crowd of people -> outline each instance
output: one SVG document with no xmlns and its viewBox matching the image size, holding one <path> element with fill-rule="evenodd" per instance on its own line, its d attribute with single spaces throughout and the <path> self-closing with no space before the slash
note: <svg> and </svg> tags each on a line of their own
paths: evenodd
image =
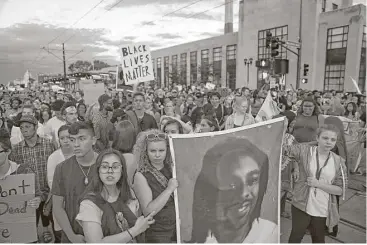
<svg viewBox="0 0 367 245">
<path fill-rule="evenodd" d="M 176 242 L 176 217 L 173 193 L 179 184 L 172 176 L 172 160 L 168 138 L 169 134 L 189 134 L 220 131 L 258 123 L 256 117 L 268 94 L 281 113 L 275 117 L 285 116 L 287 124 L 283 142 L 281 212 L 284 217 L 291 216 L 285 212 L 285 202 L 292 192 L 292 230 L 289 242 L 300 243 L 308 227 L 314 242 L 325 242 L 325 225 L 331 233 L 337 222 L 338 209 L 328 207 L 346 192 L 348 174 L 366 174 L 365 161 L 355 172 L 348 161 L 343 122 L 337 117 L 344 117 L 360 123 L 358 132 L 361 145 L 365 148 L 366 110 L 366 95 L 352 93 L 269 89 L 251 90 L 245 87 L 233 91 L 227 88 L 208 89 L 204 84 L 191 87 L 173 84 L 172 89 L 140 85 L 134 93 L 106 88 L 98 98 L 98 102 L 88 105 L 84 102 L 82 90 L 59 92 L 37 90 L 11 91 L 0 90 L 0 180 L 15 174 L 35 173 L 35 197 L 27 203 L 28 207 L 36 209 L 37 224 L 43 228 L 38 242 L 73 243 L 104 243 L 125 242 L 168 243 Z M 326 218 L 334 215 L 332 220 Z"/>
</svg>

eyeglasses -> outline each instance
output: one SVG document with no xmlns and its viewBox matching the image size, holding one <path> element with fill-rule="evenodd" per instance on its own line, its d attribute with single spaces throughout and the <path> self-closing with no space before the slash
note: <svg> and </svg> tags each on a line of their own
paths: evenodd
<svg viewBox="0 0 367 245">
<path fill-rule="evenodd" d="M 113 173 L 120 172 L 121 172 L 122 168 L 122 165 L 118 164 L 119 165 L 114 165 L 111 167 L 108 165 L 101 165 L 99 171 L 100 169 L 100 172 L 104 174 L 109 172 L 110 168 L 111 169 Z"/>
<path fill-rule="evenodd" d="M 149 134 L 146 136 L 147 140 L 151 141 L 162 140 L 166 140 L 166 136 L 167 138 L 166 134 L 162 133 L 157 133 L 159 134 Z"/>
<path fill-rule="evenodd" d="M 0 155 L 2 153 L 6 153 L 10 151 L 6 149 L 2 150 L 0 150 Z"/>
</svg>

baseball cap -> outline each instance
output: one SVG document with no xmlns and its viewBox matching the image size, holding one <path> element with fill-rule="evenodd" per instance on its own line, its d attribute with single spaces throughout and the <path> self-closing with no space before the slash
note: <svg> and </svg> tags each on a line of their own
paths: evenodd
<svg viewBox="0 0 367 245">
<path fill-rule="evenodd" d="M 26 115 L 24 117 L 23 115 L 19 121 L 19 124 L 23 122 L 27 122 L 30 123 L 34 125 L 38 125 L 38 121 L 37 120 L 34 116 Z"/>
<path fill-rule="evenodd" d="M 202 93 L 198 92 L 196 94 L 195 92 L 195 96 L 198 98 L 201 98 L 203 96 Z"/>
</svg>

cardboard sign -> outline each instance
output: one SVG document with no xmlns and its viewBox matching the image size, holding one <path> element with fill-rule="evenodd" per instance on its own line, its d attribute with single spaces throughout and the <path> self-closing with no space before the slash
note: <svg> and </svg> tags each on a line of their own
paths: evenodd
<svg viewBox="0 0 367 245">
<path fill-rule="evenodd" d="M 123 77 L 124 74 L 121 66 L 117 66 L 116 77 L 116 91 L 125 91 L 129 90 L 130 91 L 134 91 L 134 90 L 133 86 L 129 85 L 126 85 L 124 80 Z"/>
<path fill-rule="evenodd" d="M 121 63 L 123 74 L 122 78 L 123 84 L 127 85 L 131 85 L 137 83 L 146 82 L 154 80 L 154 74 L 152 60 L 150 50 L 148 45 L 140 44 L 132 44 L 128 45 L 120 46 L 121 59 Z"/>
<path fill-rule="evenodd" d="M 37 241 L 36 213 L 36 209 L 27 206 L 27 201 L 31 200 L 35 195 L 35 178 L 34 174 L 18 174 L 20 175 L 9 176 L 4 180 L 0 180 L 0 243 L 27 243 Z"/>
<path fill-rule="evenodd" d="M 235 238 L 241 237 L 243 241 L 235 241 L 239 243 L 279 243 L 279 201 L 281 148 L 284 129 L 284 118 L 278 118 L 272 120 L 238 128 L 217 132 L 193 134 L 171 135 L 169 139 L 173 162 L 173 177 L 180 183 L 175 192 L 177 239 L 178 243 L 234 243 Z M 258 215 L 258 219 L 253 220 L 251 231 L 246 235 L 241 234 L 253 215 Z M 256 187 L 257 192 L 243 194 L 244 190 L 248 191 Z M 226 236 L 229 232 L 232 236 Z"/>
</svg>

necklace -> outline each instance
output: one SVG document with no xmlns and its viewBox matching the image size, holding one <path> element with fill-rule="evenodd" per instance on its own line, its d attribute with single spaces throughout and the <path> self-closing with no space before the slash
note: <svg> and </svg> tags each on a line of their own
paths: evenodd
<svg viewBox="0 0 367 245">
<path fill-rule="evenodd" d="M 84 182 L 85 185 L 88 185 L 89 182 L 88 178 L 89 172 L 91 168 L 92 165 L 89 166 L 89 168 L 86 175 L 80 164 L 78 162 L 78 165 L 80 168 L 82 172 L 85 177 Z"/>
</svg>

